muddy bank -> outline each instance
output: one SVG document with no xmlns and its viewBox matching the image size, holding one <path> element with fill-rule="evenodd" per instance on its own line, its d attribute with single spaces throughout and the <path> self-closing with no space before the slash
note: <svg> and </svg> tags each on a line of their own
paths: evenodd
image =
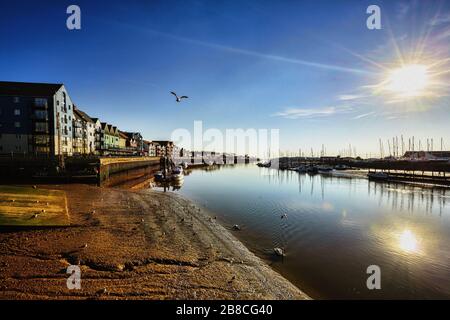
<svg viewBox="0 0 450 320">
<path fill-rule="evenodd" d="M 212 217 L 188 201 L 173 194 L 156 192 L 101 188 L 83 185 L 67 185 L 55 187 L 66 191 L 71 225 L 65 228 L 12 230 L 0 229 L 0 299 L 206 299 L 303 299 L 307 296 L 250 252 Z M 81 265 L 81 290 L 68 290 L 66 268 L 71 264 Z"/>
</svg>

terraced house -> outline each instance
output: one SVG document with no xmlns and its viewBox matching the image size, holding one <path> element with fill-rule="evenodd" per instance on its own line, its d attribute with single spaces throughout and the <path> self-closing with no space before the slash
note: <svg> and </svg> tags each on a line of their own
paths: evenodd
<svg viewBox="0 0 450 320">
<path fill-rule="evenodd" d="M 72 155 L 73 151 L 72 144 L 72 135 L 73 103 L 64 85 L 60 84 L 13 82 L 0 81 L 0 153 L 33 154 L 57 155 L 61 154 Z"/>
<path fill-rule="evenodd" d="M 84 112 L 74 106 L 73 131 L 74 134 L 73 139 L 73 154 L 94 154 L 96 150 L 95 149 L 95 122 Z"/>
<path fill-rule="evenodd" d="M 116 150 L 119 149 L 119 131 L 116 127 L 105 122 L 101 122 L 101 152 L 104 153 L 108 153 Z"/>
</svg>

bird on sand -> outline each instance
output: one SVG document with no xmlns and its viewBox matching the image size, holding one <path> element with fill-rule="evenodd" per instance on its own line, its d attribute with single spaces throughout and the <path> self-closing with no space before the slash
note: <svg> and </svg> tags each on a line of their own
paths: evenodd
<svg viewBox="0 0 450 320">
<path fill-rule="evenodd" d="M 187 99 L 188 97 L 189 96 L 184 96 L 184 95 L 179 97 L 175 92 L 171 91 L 171 95 L 172 93 L 176 98 L 176 102 L 181 102 L 181 99 Z"/>
<path fill-rule="evenodd" d="M 283 248 L 276 247 L 275 249 L 274 247 L 274 252 L 277 256 L 281 256 L 283 257 L 285 256 L 285 252 L 284 252 Z"/>
</svg>

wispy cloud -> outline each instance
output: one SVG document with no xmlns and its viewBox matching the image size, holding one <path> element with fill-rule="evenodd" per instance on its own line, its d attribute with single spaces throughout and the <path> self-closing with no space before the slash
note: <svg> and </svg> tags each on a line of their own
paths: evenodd
<svg viewBox="0 0 450 320">
<path fill-rule="evenodd" d="M 347 101 L 359 99 L 365 97 L 362 95 L 347 94 L 343 94 L 338 96 L 338 100 L 343 101 Z"/>
<path fill-rule="evenodd" d="M 288 119 L 295 119 L 304 118 L 308 119 L 315 118 L 327 117 L 352 111 L 352 108 L 347 106 L 338 106 L 340 107 L 332 106 L 327 107 L 317 108 L 286 108 L 284 111 L 273 114 L 275 116 L 282 117 Z"/>
<path fill-rule="evenodd" d="M 368 74 L 369 72 L 365 70 L 342 66 L 328 64 L 300 59 L 265 53 L 258 52 L 239 48 L 231 46 L 218 44 L 180 36 L 134 25 L 126 24 L 119 22 L 113 22 L 122 26 L 123 26 L 151 34 L 167 38 L 176 41 L 205 47 L 230 53 L 251 56 L 253 57 L 294 64 L 323 69 L 356 74 Z"/>
<path fill-rule="evenodd" d="M 433 26 L 438 26 L 443 24 L 447 24 L 450 23 L 450 13 L 446 13 L 448 14 L 441 14 L 436 16 L 432 19 L 430 20 L 429 24 Z"/>
<path fill-rule="evenodd" d="M 356 120 L 368 117 L 376 114 L 376 112 L 369 112 L 367 113 L 361 114 L 356 116 L 351 119 Z"/>
<path fill-rule="evenodd" d="M 435 40 L 443 40 L 450 37 L 450 28 L 446 29 L 445 29 L 439 33 L 435 36 Z"/>
<path fill-rule="evenodd" d="M 405 17 L 408 13 L 409 12 L 411 7 L 410 4 L 409 4 L 405 2 L 399 2 L 397 6 L 397 18 L 401 19 Z"/>
</svg>

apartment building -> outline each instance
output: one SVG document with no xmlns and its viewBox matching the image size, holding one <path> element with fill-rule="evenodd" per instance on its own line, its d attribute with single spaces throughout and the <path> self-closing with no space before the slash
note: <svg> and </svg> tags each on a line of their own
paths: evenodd
<svg viewBox="0 0 450 320">
<path fill-rule="evenodd" d="M 0 81 L 0 153 L 38 154 L 55 155 L 63 154 L 72 155 L 73 151 L 72 136 L 73 104 L 64 84 L 9 82 Z"/>
</svg>

